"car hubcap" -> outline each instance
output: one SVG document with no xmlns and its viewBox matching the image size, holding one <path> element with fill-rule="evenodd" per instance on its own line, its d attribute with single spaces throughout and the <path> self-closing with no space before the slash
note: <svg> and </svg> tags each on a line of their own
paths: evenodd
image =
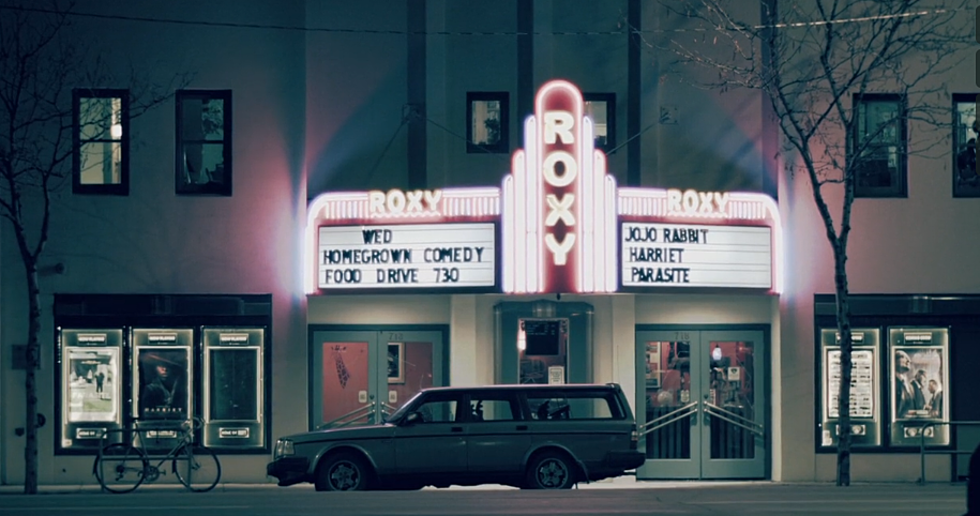
<svg viewBox="0 0 980 516">
<path fill-rule="evenodd" d="M 551 459 L 544 462 L 538 467 L 538 478 L 541 485 L 547 488 L 554 488 L 562 486 L 565 482 L 568 476 L 568 471 L 564 464 L 559 461 Z"/>
<path fill-rule="evenodd" d="M 334 466 L 330 474 L 330 478 L 331 486 L 336 490 L 349 490 L 354 488 L 358 484 L 359 476 L 357 469 L 353 464 L 346 462 L 340 462 Z"/>
</svg>

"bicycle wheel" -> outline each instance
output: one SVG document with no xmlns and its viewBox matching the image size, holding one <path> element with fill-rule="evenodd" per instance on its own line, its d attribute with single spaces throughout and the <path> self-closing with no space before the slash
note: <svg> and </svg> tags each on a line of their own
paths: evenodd
<svg viewBox="0 0 980 516">
<path fill-rule="evenodd" d="M 221 472 L 220 463 L 215 453 L 210 449 L 201 445 L 185 445 L 176 453 L 173 463 L 173 469 L 179 481 L 189 489 L 196 492 L 207 492 L 214 488 L 220 480 Z"/>
<path fill-rule="evenodd" d="M 125 493 L 133 491 L 144 481 L 146 469 L 148 465 L 144 451 L 131 445 L 120 443 L 114 443 L 102 449 L 101 454 L 97 459 L 96 470 L 97 479 L 104 490 L 114 493 Z"/>
</svg>

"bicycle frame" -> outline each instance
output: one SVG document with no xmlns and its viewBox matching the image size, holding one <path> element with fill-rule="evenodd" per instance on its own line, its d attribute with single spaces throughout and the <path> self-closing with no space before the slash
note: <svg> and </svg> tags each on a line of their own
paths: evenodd
<svg viewBox="0 0 980 516">
<path fill-rule="evenodd" d="M 194 431 L 202 427 L 202 421 L 198 418 L 186 421 L 161 421 L 145 422 L 137 421 L 122 429 L 108 431 L 103 436 L 103 444 L 100 448 L 93 467 L 95 475 L 104 489 L 116 493 L 130 492 L 145 482 L 153 482 L 158 479 L 167 460 L 172 462 L 171 470 L 182 484 L 192 491 L 203 492 L 211 490 L 220 481 L 221 469 L 216 453 L 194 441 Z M 162 438 L 175 440 L 166 453 L 161 455 L 159 451 L 148 446 L 148 442 Z M 122 439 L 116 442 L 109 437 L 113 434 L 122 434 Z M 196 484 L 194 475 L 206 479 L 202 484 Z M 180 463 L 186 464 L 183 469 L 177 469 Z"/>
</svg>

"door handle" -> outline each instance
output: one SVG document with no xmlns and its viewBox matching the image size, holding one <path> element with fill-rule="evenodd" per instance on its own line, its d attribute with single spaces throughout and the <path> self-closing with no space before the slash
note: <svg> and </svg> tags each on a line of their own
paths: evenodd
<svg viewBox="0 0 980 516">
<path fill-rule="evenodd" d="M 464 428 L 460 427 L 451 427 L 451 432 L 462 432 Z"/>
<path fill-rule="evenodd" d="M 525 431 L 529 428 L 528 427 L 527 425 L 517 425 L 516 428 L 516 430 L 521 431 Z"/>
</svg>

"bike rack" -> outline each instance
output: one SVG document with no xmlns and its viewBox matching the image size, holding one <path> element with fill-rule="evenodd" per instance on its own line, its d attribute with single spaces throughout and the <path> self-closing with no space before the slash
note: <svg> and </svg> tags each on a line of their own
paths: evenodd
<svg viewBox="0 0 980 516">
<path fill-rule="evenodd" d="M 919 428 L 920 443 L 919 447 L 920 457 L 920 478 L 918 483 L 921 485 L 926 485 L 926 455 L 948 455 L 952 456 L 963 455 L 971 455 L 974 450 L 944 449 L 927 449 L 926 440 L 926 429 L 947 425 L 954 427 L 959 425 L 966 426 L 980 426 L 980 421 L 930 421 L 930 422 L 910 424 L 903 424 L 903 427 L 912 427 Z"/>
</svg>

